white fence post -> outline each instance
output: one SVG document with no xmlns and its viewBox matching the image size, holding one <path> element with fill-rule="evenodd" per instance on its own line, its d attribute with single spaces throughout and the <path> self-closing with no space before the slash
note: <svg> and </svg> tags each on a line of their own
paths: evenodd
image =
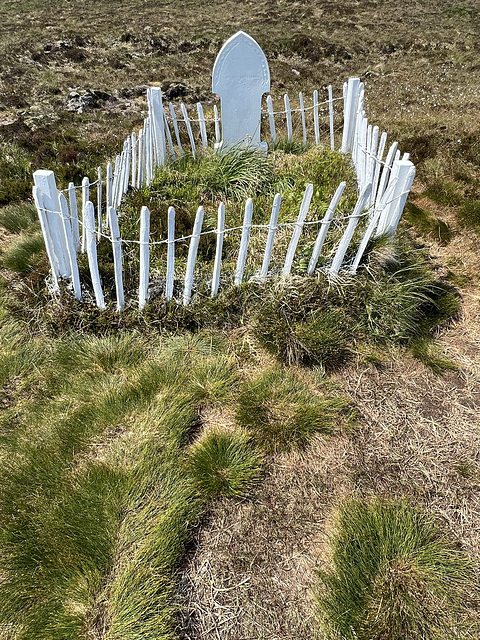
<svg viewBox="0 0 480 640">
<path fill-rule="evenodd" d="M 347 250 L 354 233 L 360 217 L 367 204 L 371 191 L 371 184 L 368 184 L 363 190 L 358 199 L 353 212 L 350 218 L 344 234 L 340 242 L 329 270 L 330 275 L 336 275 L 341 267 Z"/>
<path fill-rule="evenodd" d="M 83 254 L 85 252 L 86 234 L 86 227 L 84 219 L 85 213 L 85 209 L 86 205 L 89 200 L 90 196 L 90 191 L 89 186 L 90 186 L 88 177 L 84 177 L 82 181 L 82 245 L 81 250 Z"/>
<path fill-rule="evenodd" d="M 167 117 L 167 116 L 164 110 L 164 124 L 165 132 L 171 157 L 174 162 L 176 160 L 176 156 L 173 144 L 172 136 L 171 135 L 170 128 L 168 124 Z"/>
<path fill-rule="evenodd" d="M 385 207 L 380 218 L 376 233 L 376 237 L 383 234 L 393 236 L 398 225 L 406 200 L 414 179 L 415 173 L 415 168 L 412 162 L 408 160 L 399 160 L 393 163 L 390 179 L 390 181 L 395 182 L 395 186 L 390 201 L 386 203 Z"/>
<path fill-rule="evenodd" d="M 390 147 L 384 164 L 376 196 L 377 200 L 381 199 L 385 190 L 386 190 L 390 178 L 391 170 L 398 147 L 398 143 L 394 142 Z"/>
<path fill-rule="evenodd" d="M 310 205 L 313 194 L 313 184 L 309 182 L 304 193 L 297 220 L 295 224 L 287 251 L 284 266 L 281 273 L 282 277 L 287 277 L 290 273 L 298 243 Z"/>
<path fill-rule="evenodd" d="M 113 204 L 113 170 L 112 165 L 110 162 L 107 164 L 106 179 L 106 210 L 108 214 L 109 209 Z M 108 215 L 107 216 L 107 227 L 108 225 Z"/>
<path fill-rule="evenodd" d="M 307 270 L 307 275 L 312 275 L 314 272 L 327 234 L 338 204 L 346 186 L 346 182 L 342 182 L 337 189 L 331 201 L 324 217 L 321 222 L 321 226 L 314 246 Z"/>
<path fill-rule="evenodd" d="M 139 131 L 138 140 L 138 167 L 137 184 L 137 188 L 141 189 L 144 185 L 145 173 L 145 165 L 144 142 L 144 132 L 142 127 Z"/>
<path fill-rule="evenodd" d="M 217 237 L 215 258 L 212 281 L 211 297 L 217 295 L 219 287 L 221 266 L 225 223 L 225 206 L 223 202 L 221 202 L 218 208 L 217 223 L 217 228 L 216 233 Z"/>
<path fill-rule="evenodd" d="M 360 78 L 349 78 L 347 86 L 346 97 L 344 105 L 344 120 L 342 142 L 341 151 L 344 153 L 348 152 L 352 150 L 355 122 L 358 104 L 360 83 Z"/>
<path fill-rule="evenodd" d="M 314 90 L 313 95 L 313 110 L 314 126 L 315 144 L 318 146 L 320 142 L 319 123 L 318 95 L 318 90 Z"/>
<path fill-rule="evenodd" d="M 277 140 L 276 133 L 274 113 L 273 107 L 273 103 L 271 95 L 267 95 L 267 107 L 272 143 L 275 144 Z"/>
<path fill-rule="evenodd" d="M 171 116 L 178 147 L 180 156 L 184 157 L 184 153 L 180 139 L 178 124 L 173 104 L 170 101 L 169 106 L 169 108 Z"/>
<path fill-rule="evenodd" d="M 196 159 L 196 148 L 190 120 L 185 104 L 182 102 L 180 106 L 184 120 L 187 130 L 194 159 Z"/>
<path fill-rule="evenodd" d="M 59 206 L 61 213 L 62 224 L 66 243 L 74 292 L 75 298 L 80 301 L 82 297 L 81 291 L 81 287 L 76 253 L 71 224 L 71 219 L 66 198 L 62 193 L 59 193 Z"/>
<path fill-rule="evenodd" d="M 125 303 L 124 298 L 123 275 L 122 254 L 121 239 L 117 215 L 114 207 L 110 207 L 108 211 L 108 217 L 110 221 L 111 240 L 112 244 L 114 263 L 115 282 L 117 303 L 117 311 L 123 310 Z"/>
<path fill-rule="evenodd" d="M 164 113 L 162 99 L 161 87 L 150 87 L 147 93 L 149 111 L 154 143 L 155 159 L 155 165 L 158 166 L 163 165 L 166 161 L 166 146 L 164 120 Z"/>
<path fill-rule="evenodd" d="M 95 215 L 93 203 L 89 201 L 86 204 L 84 211 L 84 225 L 86 229 L 86 248 L 93 287 L 97 306 L 101 309 L 105 309 L 105 303 L 101 283 L 98 265 L 95 228 Z"/>
<path fill-rule="evenodd" d="M 167 261 L 166 280 L 165 297 L 168 302 L 173 297 L 174 278 L 175 256 L 175 211 L 173 207 L 169 207 L 168 212 L 168 225 L 167 248 Z"/>
<path fill-rule="evenodd" d="M 202 104 L 199 101 L 197 104 L 197 111 L 202 144 L 203 147 L 206 148 L 208 147 L 208 142 L 206 129 L 204 113 Z"/>
<path fill-rule="evenodd" d="M 286 118 L 287 134 L 287 138 L 290 143 L 293 139 L 292 118 L 289 96 L 286 94 L 284 94 L 284 102 Z"/>
<path fill-rule="evenodd" d="M 330 139 L 330 144 L 331 150 L 335 150 L 334 131 L 334 119 L 333 98 L 332 85 L 328 85 L 328 90 L 329 112 L 329 117 Z"/>
<path fill-rule="evenodd" d="M 216 144 L 220 144 L 221 140 L 220 123 L 220 119 L 217 105 L 214 105 L 214 116 L 215 132 L 215 136 Z"/>
<path fill-rule="evenodd" d="M 273 248 L 274 239 L 276 234 L 278 219 L 281 203 L 281 196 L 278 192 L 274 198 L 268 229 L 268 233 L 267 238 L 264 256 L 261 269 L 259 274 L 261 279 L 265 280 L 267 276 Z"/>
<path fill-rule="evenodd" d="M 54 250 L 53 243 L 43 202 L 42 193 L 38 186 L 33 186 L 32 192 L 40 223 L 44 239 L 47 254 L 51 268 L 54 290 L 58 292 L 59 288 L 58 279 L 60 274 Z"/>
<path fill-rule="evenodd" d="M 71 181 L 68 188 L 70 209 L 71 214 L 72 226 L 72 231 L 75 249 L 77 253 L 80 251 L 80 236 L 79 229 L 78 210 L 77 205 L 76 192 L 74 184 Z"/>
<path fill-rule="evenodd" d="M 150 210 L 144 205 L 141 210 L 140 227 L 140 268 L 139 291 L 139 308 L 142 309 L 145 307 L 148 296 L 149 274 L 149 246 L 150 224 Z"/>
<path fill-rule="evenodd" d="M 245 205 L 245 208 L 242 233 L 239 251 L 234 278 L 234 285 L 240 285 L 242 281 L 246 260 L 251 229 L 251 225 L 253 212 L 253 199 L 248 198 Z"/>
<path fill-rule="evenodd" d="M 299 91 L 299 100 L 301 117 L 302 127 L 302 133 L 303 145 L 307 145 L 307 133 L 305 115 L 304 100 L 303 93 Z"/>
<path fill-rule="evenodd" d="M 184 290 L 183 299 L 183 303 L 185 306 L 189 303 L 191 296 L 191 292 L 193 284 L 194 271 L 200 237 L 204 214 L 204 209 L 201 205 L 197 210 L 188 254 Z"/>
<path fill-rule="evenodd" d="M 103 230 L 102 211 L 102 172 L 101 167 L 97 167 L 97 216 L 98 222 L 97 241 L 99 242 Z"/>
</svg>

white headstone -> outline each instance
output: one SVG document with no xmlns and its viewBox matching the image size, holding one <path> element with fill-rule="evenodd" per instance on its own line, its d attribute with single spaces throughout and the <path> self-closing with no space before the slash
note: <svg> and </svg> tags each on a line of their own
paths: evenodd
<svg viewBox="0 0 480 640">
<path fill-rule="evenodd" d="M 261 102 L 263 94 L 270 90 L 270 73 L 266 58 L 262 50 L 255 40 L 240 30 L 225 42 L 216 59 L 213 70 L 212 85 L 212 90 L 221 97 L 222 146 L 228 147 L 235 145 L 261 147 L 267 144 L 260 141 Z"/>
</svg>

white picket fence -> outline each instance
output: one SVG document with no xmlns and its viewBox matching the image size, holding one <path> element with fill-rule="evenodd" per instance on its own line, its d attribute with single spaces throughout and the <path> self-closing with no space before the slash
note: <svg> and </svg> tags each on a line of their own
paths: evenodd
<svg viewBox="0 0 480 640">
<path fill-rule="evenodd" d="M 216 251 L 211 280 L 211 295 L 215 296 L 219 290 L 224 235 L 234 230 L 225 227 L 225 204 L 219 204 L 217 229 L 202 231 L 204 209 L 199 206 L 191 235 L 175 239 L 175 209 L 169 207 L 167 238 L 154 242 L 150 241 L 150 213 L 147 207 L 142 207 L 138 242 L 120 238 L 118 211 L 126 190 L 151 184 L 156 167 L 184 155 L 186 147 L 196 158 L 198 146 L 204 147 L 220 142 L 221 116 L 215 104 L 212 118 L 206 118 L 201 103 L 196 106 L 197 118 L 191 118 L 184 104 L 180 104 L 181 118 L 171 103 L 164 109 L 160 88 L 151 87 L 147 95 L 149 114 L 138 134 L 134 132 L 124 142 L 122 153 L 118 155 L 113 166 L 109 163 L 104 174 L 99 167 L 97 178 L 93 183 L 86 176 L 80 185 L 70 184 L 67 190 L 58 190 L 53 171 L 35 171 L 33 194 L 43 233 L 52 274 L 53 288 L 59 290 L 60 279 L 69 279 L 76 299 L 81 300 L 83 295 L 76 255 L 86 250 L 97 307 L 106 308 L 97 258 L 97 243 L 109 241 L 112 245 L 116 290 L 116 308 L 121 311 L 125 306 L 122 257 L 125 245 L 138 245 L 140 260 L 138 304 L 141 309 L 147 304 L 150 273 L 150 253 L 156 245 L 167 244 L 165 299 L 189 304 L 192 294 L 198 245 L 201 235 L 212 234 L 216 236 Z M 369 124 L 364 112 L 364 86 L 358 78 L 351 78 L 344 86 L 343 97 L 334 100 L 330 86 L 325 101 L 320 101 L 317 90 L 313 93 L 311 106 L 306 106 L 303 94 L 299 93 L 299 107 L 292 110 L 290 98 L 285 94 L 283 109 L 275 112 L 271 95 L 267 96 L 262 118 L 268 123 L 270 140 L 274 145 L 279 138 L 278 132 L 284 130 L 288 141 L 294 140 L 293 119 L 298 119 L 302 143 L 321 143 L 320 122 L 328 133 L 328 144 L 335 149 L 335 102 L 343 100 L 343 114 L 341 152 L 351 154 L 358 181 L 358 199 L 351 215 L 336 217 L 335 213 L 346 185 L 343 181 L 336 191 L 323 219 L 306 222 L 314 185 L 307 185 L 296 222 L 278 224 L 282 194 L 275 195 L 269 225 L 252 225 L 253 201 L 249 198 L 246 202 L 237 262 L 233 282 L 238 286 L 243 280 L 251 232 L 260 227 L 268 230 L 262 266 L 256 276 L 263 280 L 268 277 L 275 237 L 279 227 L 291 226 L 292 234 L 279 277 L 289 276 L 305 224 L 319 224 L 319 230 L 306 272 L 309 276 L 314 273 L 331 224 L 343 219 L 347 226 L 325 270 L 334 277 L 343 268 L 355 274 L 370 239 L 381 234 L 394 235 L 416 172 L 406 153 L 402 158 L 395 141 L 386 152 L 387 134 Z M 175 272 L 175 243 L 190 240 L 186 269 L 181 290 L 174 292 Z M 345 259 L 359 220 L 368 215 L 368 223 L 355 255 L 346 263 Z M 82 198 L 80 216 L 77 204 L 76 190 L 81 188 Z M 209 140 L 207 128 L 214 131 Z M 91 193 L 96 192 L 95 205 Z"/>
</svg>

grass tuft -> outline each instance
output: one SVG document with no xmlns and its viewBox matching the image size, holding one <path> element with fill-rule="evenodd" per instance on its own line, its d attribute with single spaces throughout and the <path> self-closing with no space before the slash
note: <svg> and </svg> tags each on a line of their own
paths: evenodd
<svg viewBox="0 0 480 640">
<path fill-rule="evenodd" d="M 331 537 L 330 565 L 319 573 L 318 603 L 331 636 L 349 640 L 433 640 L 460 639 L 473 636 L 462 632 L 462 625 L 471 612 L 472 594 L 478 595 L 473 565 L 454 543 L 444 535 L 434 518 L 404 501 L 375 500 L 351 500 L 340 507 L 337 522 Z"/>
<path fill-rule="evenodd" d="M 29 203 L 13 203 L 0 209 L 0 225 L 12 233 L 17 233 L 30 227 L 38 218 L 35 206 Z"/>
<path fill-rule="evenodd" d="M 200 493 L 208 498 L 217 496 L 236 497 L 244 497 L 253 484 L 259 477 L 261 469 L 261 457 L 251 448 L 250 437 L 246 432 L 224 432 L 217 430 L 210 431 L 192 446 L 188 458 L 187 467 L 194 486 Z"/>
<path fill-rule="evenodd" d="M 37 267 L 39 260 L 44 260 L 44 252 L 45 248 L 43 236 L 41 232 L 37 232 L 32 235 L 24 233 L 10 242 L 7 247 L 2 257 L 2 262 L 5 267 L 17 272 L 23 272 Z M 37 255 L 41 252 L 41 256 Z"/>
</svg>

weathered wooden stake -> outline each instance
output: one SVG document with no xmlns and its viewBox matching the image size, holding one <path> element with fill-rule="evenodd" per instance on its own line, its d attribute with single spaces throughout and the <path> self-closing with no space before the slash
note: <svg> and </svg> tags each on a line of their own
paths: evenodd
<svg viewBox="0 0 480 640">
<path fill-rule="evenodd" d="M 278 219 L 281 203 L 281 196 L 278 192 L 274 198 L 270 219 L 269 223 L 268 232 L 264 256 L 260 273 L 260 277 L 263 281 L 267 277 L 272 253 L 274 240 L 277 228 Z"/>
<path fill-rule="evenodd" d="M 81 300 L 82 296 L 80 280 L 77 260 L 77 256 L 72 232 L 71 221 L 66 198 L 62 193 L 59 193 L 59 208 L 61 212 L 62 223 L 67 249 L 73 287 L 76 300 Z"/>
<path fill-rule="evenodd" d="M 201 205 L 197 211 L 188 253 L 184 290 L 183 299 L 183 303 L 186 307 L 190 300 L 193 283 L 195 263 L 197 254 L 204 214 L 204 209 Z"/>
<path fill-rule="evenodd" d="M 217 295 L 219 287 L 222 255 L 224 234 L 225 218 L 225 206 L 223 202 L 221 202 L 218 208 L 217 223 L 216 235 L 217 235 L 216 249 L 213 273 L 212 281 L 211 298 Z"/>
<path fill-rule="evenodd" d="M 165 296 L 167 301 L 171 300 L 173 295 L 174 281 L 175 253 L 175 211 L 173 207 L 169 207 L 168 212 L 168 225 L 167 248 L 167 259 L 166 282 Z"/>
<path fill-rule="evenodd" d="M 113 252 L 114 264 L 115 281 L 117 304 L 117 311 L 123 310 L 125 303 L 124 298 L 123 275 L 122 252 L 121 240 L 118 220 L 115 208 L 110 207 L 108 211 L 108 217 L 110 221 L 111 239 Z"/>
<path fill-rule="evenodd" d="M 295 224 L 290 242 L 287 251 L 284 266 L 281 274 L 283 278 L 289 276 L 297 246 L 310 205 L 313 194 L 313 184 L 309 183 L 305 190 L 297 220 Z"/>
<path fill-rule="evenodd" d="M 93 203 L 89 201 L 86 204 L 84 211 L 84 226 L 86 230 L 86 247 L 92 283 L 94 291 L 97 307 L 101 309 L 105 309 L 105 303 L 101 283 L 98 265 L 97 256 L 95 225 L 95 215 Z"/>
<path fill-rule="evenodd" d="M 311 276 L 315 271 L 324 242 L 332 221 L 337 207 L 346 186 L 346 182 L 342 182 L 338 187 L 331 201 L 324 217 L 321 222 L 321 226 L 314 246 L 307 270 L 307 274 Z"/>
<path fill-rule="evenodd" d="M 244 216 L 241 240 L 234 278 L 234 285 L 240 285 L 242 281 L 247 256 L 248 246 L 250 236 L 253 211 L 253 200 L 249 197 L 246 202 Z"/>
<path fill-rule="evenodd" d="M 276 135 L 275 120 L 274 116 L 273 103 L 271 95 L 267 95 L 267 106 L 271 136 L 272 141 L 274 145 L 277 139 Z"/>
<path fill-rule="evenodd" d="M 139 291 L 139 308 L 142 309 L 145 307 L 148 296 L 149 274 L 149 258 L 150 254 L 149 249 L 150 221 L 150 210 L 144 205 L 141 210 L 140 223 L 140 268 Z"/>
</svg>

